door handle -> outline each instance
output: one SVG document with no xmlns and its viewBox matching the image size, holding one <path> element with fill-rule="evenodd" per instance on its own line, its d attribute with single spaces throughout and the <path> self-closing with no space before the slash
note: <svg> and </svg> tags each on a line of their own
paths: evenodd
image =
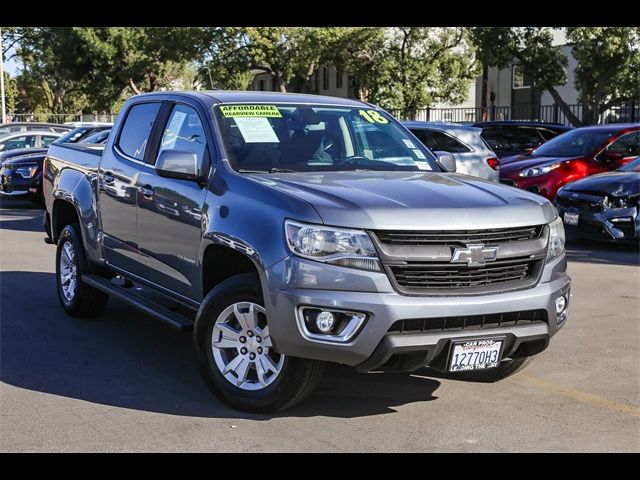
<svg viewBox="0 0 640 480">
<path fill-rule="evenodd" d="M 107 184 L 111 184 L 113 183 L 115 179 L 114 175 L 110 172 L 103 172 L 102 174 L 102 178 L 103 182 Z"/>
<path fill-rule="evenodd" d="M 143 186 L 139 186 L 138 189 L 143 195 L 144 197 L 148 198 L 152 198 L 155 194 L 155 190 L 149 185 L 145 185 Z"/>
</svg>

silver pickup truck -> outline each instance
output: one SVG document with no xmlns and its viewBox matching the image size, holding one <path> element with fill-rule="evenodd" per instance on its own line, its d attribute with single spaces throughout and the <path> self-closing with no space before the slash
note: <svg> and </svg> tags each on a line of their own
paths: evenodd
<svg viewBox="0 0 640 480">
<path fill-rule="evenodd" d="M 262 412 L 285 409 L 304 398 L 317 384 L 326 362 L 346 363 L 361 372 L 379 370 L 410 371 L 429 366 L 469 380 L 495 381 L 514 373 L 542 350 L 566 321 L 570 290 L 566 267 L 563 227 L 552 204 L 540 196 L 455 172 L 455 161 L 444 152 L 436 156 L 386 112 L 370 104 L 339 98 L 276 93 L 215 91 L 211 92 L 165 92 L 135 96 L 126 103 L 105 146 L 53 145 L 44 163 L 45 226 L 49 242 L 57 245 L 56 265 L 57 291 L 63 309 L 77 318 L 98 315 L 111 295 L 179 330 L 191 330 L 204 380 L 218 397 L 237 409 Z"/>
</svg>

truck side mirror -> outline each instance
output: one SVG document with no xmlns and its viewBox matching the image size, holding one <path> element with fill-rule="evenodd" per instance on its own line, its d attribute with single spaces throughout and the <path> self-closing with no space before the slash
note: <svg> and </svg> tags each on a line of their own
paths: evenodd
<svg viewBox="0 0 640 480">
<path fill-rule="evenodd" d="M 196 153 L 190 150 L 169 149 L 161 151 L 155 165 L 155 169 L 159 175 L 165 177 L 196 181 L 200 180 L 201 174 L 199 170 L 198 161 Z"/>
<path fill-rule="evenodd" d="M 435 151 L 434 153 L 437 158 L 437 162 L 445 171 L 450 172 L 456 172 L 456 162 L 455 158 L 451 153 L 444 151 Z"/>
</svg>

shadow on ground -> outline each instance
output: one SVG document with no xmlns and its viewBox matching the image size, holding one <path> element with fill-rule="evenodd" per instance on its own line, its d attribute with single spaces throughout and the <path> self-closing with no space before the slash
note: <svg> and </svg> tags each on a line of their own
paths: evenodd
<svg viewBox="0 0 640 480">
<path fill-rule="evenodd" d="M 42 223 L 43 214 L 44 210 L 40 207 L 31 202 L 15 198 L 0 196 L 0 229 L 20 231 L 42 231 L 44 234 Z"/>
<path fill-rule="evenodd" d="M 95 319 L 74 319 L 63 313 L 55 293 L 55 276 L 49 273 L 8 271 L 0 273 L 0 377 L 3 382 L 22 388 L 118 407 L 188 416 L 265 419 L 271 416 L 242 414 L 226 407 L 209 392 L 199 376 L 189 334 L 175 332 L 119 302 L 111 301 L 102 317 Z M 403 374 L 375 374 L 361 375 L 346 367 L 330 366 L 316 391 L 307 401 L 277 416 L 288 417 L 324 416 L 349 418 L 393 412 L 396 406 L 436 399 L 433 394 L 440 384 L 437 380 Z"/>
<path fill-rule="evenodd" d="M 566 245 L 567 251 L 567 257 L 570 262 L 594 263 L 601 264 L 626 265 L 640 265 L 640 250 L 637 245 L 607 243 L 590 240 L 574 238 L 569 238 Z"/>
</svg>

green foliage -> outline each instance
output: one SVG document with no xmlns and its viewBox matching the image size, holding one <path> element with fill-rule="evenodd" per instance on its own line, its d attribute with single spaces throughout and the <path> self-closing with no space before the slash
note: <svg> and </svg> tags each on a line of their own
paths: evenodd
<svg viewBox="0 0 640 480">
<path fill-rule="evenodd" d="M 553 45 L 553 36 L 551 28 L 545 27 L 477 27 L 472 29 L 473 40 L 478 49 L 478 57 L 484 65 L 504 68 L 510 65 L 515 59 L 533 80 L 534 87 L 541 91 L 548 90 L 556 103 L 572 124 L 580 125 L 580 121 L 571 111 L 556 89 L 556 85 L 563 85 L 568 81 L 566 72 L 568 61 L 561 48 Z"/>
<path fill-rule="evenodd" d="M 381 29 L 365 27 L 347 29 L 340 38 L 342 49 L 341 63 L 357 77 L 357 89 L 361 98 L 389 109 L 403 109 L 409 116 L 417 109 L 438 102 L 458 102 L 466 98 L 470 80 L 474 79 L 478 74 L 468 30 L 464 28 L 440 28 L 408 27 Z"/>
<path fill-rule="evenodd" d="M 583 122 L 595 123 L 599 114 L 611 107 L 634 99 L 638 101 L 640 97 L 640 27 L 569 27 L 567 31 L 567 38 L 573 44 L 572 52 L 578 63 L 575 72 L 575 85 L 580 94 L 580 100 L 585 105 Z"/>
<path fill-rule="evenodd" d="M 17 83 L 15 78 L 10 76 L 8 72 L 4 71 L 5 102 L 6 112 L 15 112 L 15 106 L 18 95 Z"/>
</svg>

